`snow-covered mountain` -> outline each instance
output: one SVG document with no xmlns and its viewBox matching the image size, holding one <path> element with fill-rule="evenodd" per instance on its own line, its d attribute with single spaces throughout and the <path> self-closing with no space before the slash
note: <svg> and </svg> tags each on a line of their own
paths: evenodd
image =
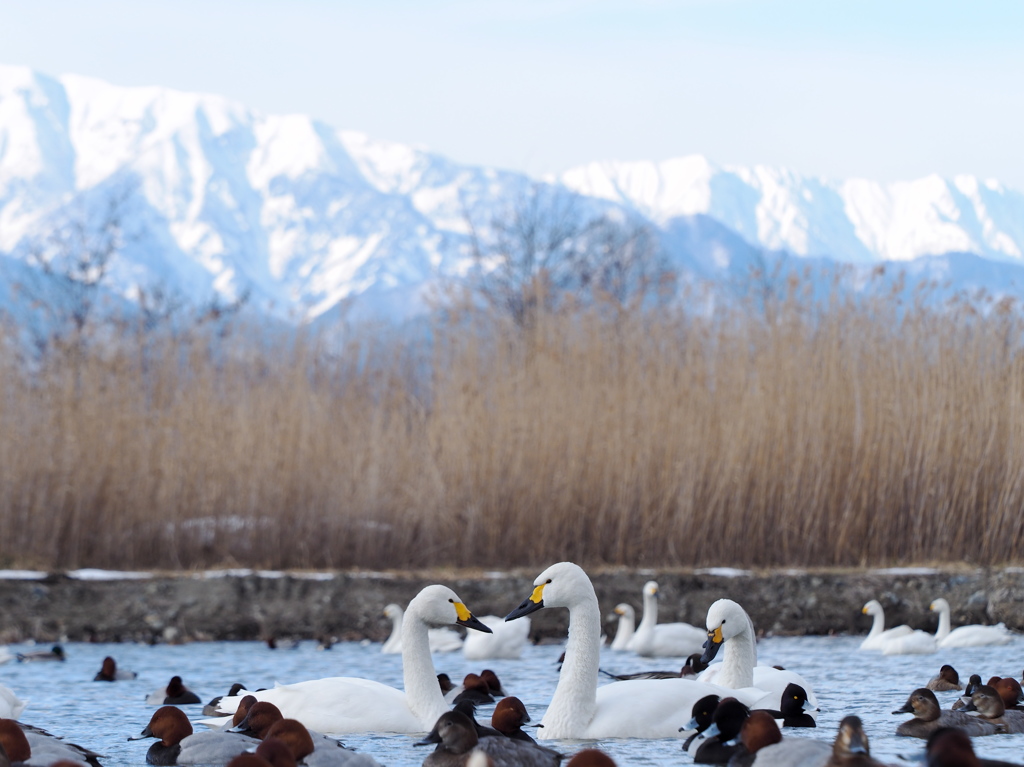
<svg viewBox="0 0 1024 767">
<path fill-rule="evenodd" d="M 469 221 L 484 222 L 506 215 L 538 182 L 520 173 L 456 164 L 440 155 L 334 128 L 302 115 L 264 115 L 217 96 L 153 88 L 123 88 L 73 74 L 56 78 L 18 67 L 0 67 L 0 252 L 8 266 L 0 280 L 15 281 L 28 254 L 68 221 L 94 221 L 113 210 L 122 228 L 122 246 L 105 283 L 110 291 L 130 299 L 155 284 L 196 300 L 250 294 L 250 304 L 278 318 L 299 321 L 329 316 L 406 318 L 422 311 L 437 286 L 472 270 Z M 832 182 L 768 168 L 718 168 L 699 156 L 658 163 L 594 163 L 545 182 L 580 193 L 588 210 L 623 210 L 648 220 L 659 232 L 674 267 L 685 276 L 713 280 L 734 277 L 769 251 L 862 264 L 939 257 L 916 262 L 912 269 L 1016 295 L 1024 277 L 1024 195 L 966 175 L 949 181 L 934 177 L 889 186 L 863 180 Z"/>
</svg>

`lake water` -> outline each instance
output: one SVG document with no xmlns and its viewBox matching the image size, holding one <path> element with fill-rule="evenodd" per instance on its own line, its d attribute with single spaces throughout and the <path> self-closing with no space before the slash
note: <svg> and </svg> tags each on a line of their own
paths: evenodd
<svg viewBox="0 0 1024 767">
<path fill-rule="evenodd" d="M 401 688 L 401 656 L 379 654 L 380 644 L 342 643 L 327 651 L 318 651 L 314 642 L 301 643 L 296 649 L 269 650 L 262 642 L 215 642 L 172 646 L 66 643 L 66 663 L 10 663 L 0 666 L 0 681 L 31 702 L 21 719 L 106 755 L 105 766 L 142 765 L 151 741 L 126 742 L 127 737 L 140 734 L 155 709 L 143 700 L 177 673 L 205 700 L 224 693 L 236 680 L 254 688 L 329 676 L 365 676 Z M 759 659 L 800 672 L 815 688 L 822 709 L 817 730 L 784 730 L 784 735 L 832 740 L 841 717 L 853 713 L 863 718 L 874 756 L 889 761 L 921 753 L 923 741 L 894 737 L 895 726 L 908 717 L 889 713 L 902 706 L 912 689 L 926 684 L 944 662 L 955 666 L 964 681 L 972 673 L 1019 677 L 1024 664 L 1024 636 L 1003 647 L 950 650 L 927 656 L 886 657 L 856 650 L 862 637 L 765 638 L 758 645 Z M 455 679 L 488 666 L 496 671 L 508 692 L 523 699 L 534 721 L 539 721 L 555 688 L 560 645 L 528 646 L 521 660 L 466 661 L 460 653 L 435 654 L 435 667 Z M 612 740 L 597 743 L 622 765 L 673 765 L 692 762 L 681 750 L 679 740 Z M 392 767 L 418 766 L 427 754 L 412 744 L 416 738 L 402 735 L 347 736 L 344 742 Z M 683 659 L 644 660 L 634 655 L 604 650 L 601 667 L 622 673 L 655 668 L 679 668 Z M 1001 735 L 975 739 L 976 750 L 982 755 L 1019 761 L 1024 748 L 1024 735 Z M 108 684 L 91 681 L 106 654 L 115 657 L 120 667 L 137 671 L 139 679 Z M 568 755 L 582 746 L 576 742 L 554 742 Z M 937 693 L 944 708 L 952 704 L 956 693 Z M 201 706 L 182 707 L 194 718 L 201 718 Z M 490 707 L 479 710 L 479 720 L 489 722 Z M 688 720 L 691 712 L 679 712 L 680 725 Z M 30 649 L 16 644 L 11 651 Z"/>
</svg>

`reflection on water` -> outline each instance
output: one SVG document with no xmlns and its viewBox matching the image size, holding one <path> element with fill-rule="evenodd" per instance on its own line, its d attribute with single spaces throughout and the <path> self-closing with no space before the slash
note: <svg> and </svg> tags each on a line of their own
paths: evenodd
<svg viewBox="0 0 1024 767">
<path fill-rule="evenodd" d="M 145 696 L 177 674 L 205 700 L 224 693 L 235 681 L 257 688 L 327 676 L 364 676 L 401 688 L 401 656 L 381 655 L 379 644 L 340 643 L 330 651 L 317 651 L 314 642 L 303 642 L 294 650 L 272 650 L 258 642 L 218 642 L 156 647 L 125 644 L 66 644 L 68 662 L 0 665 L 0 681 L 31 702 L 22 719 L 107 755 L 105 765 L 142 765 L 150 741 L 127 742 L 126 737 L 140 734 L 155 708 L 144 704 Z M 863 718 L 874 755 L 889 761 L 919 753 L 923 742 L 893 736 L 896 724 L 905 718 L 889 713 L 901 706 L 912 689 L 925 684 L 944 662 L 955 666 L 964 681 L 972 673 L 1019 677 L 1024 664 L 1024 637 L 1004 647 L 950 650 L 929 656 L 886 657 L 857 651 L 860 637 L 767 638 L 758 645 L 760 660 L 800 672 L 815 686 L 822 709 L 817 730 L 786 730 L 783 734 L 831 740 L 842 716 L 853 713 Z M 539 721 L 555 687 L 560 646 L 528 647 L 521 661 L 468 662 L 459 653 L 435 654 L 435 666 L 455 679 L 486 666 L 496 670 L 508 692 L 523 699 L 534 721 Z M 391 767 L 419 765 L 425 756 L 422 748 L 413 748 L 414 737 L 400 735 L 347 736 L 344 741 Z M 676 740 L 600 742 L 621 765 L 690 763 Z M 601 667 L 618 672 L 680 667 L 684 659 L 643 660 L 633 655 L 604 650 Z M 977 739 L 975 748 L 984 756 L 1018 759 L 1024 745 L 1024 735 L 1006 735 Z M 113 655 L 121 667 L 139 672 L 138 680 L 109 683 L 91 682 L 105 655 Z M 951 705 L 956 693 L 936 693 L 944 707 Z M 201 718 L 199 705 L 184 708 L 194 718 Z M 569 754 L 578 744 L 564 741 L 560 747 Z M 491 707 L 480 710 L 480 720 L 489 720 Z M 679 712 L 680 725 L 688 720 L 690 712 Z"/>
</svg>

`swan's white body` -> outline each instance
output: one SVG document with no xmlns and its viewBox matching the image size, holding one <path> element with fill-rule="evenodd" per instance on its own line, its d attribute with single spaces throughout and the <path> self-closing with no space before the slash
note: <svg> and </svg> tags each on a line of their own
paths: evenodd
<svg viewBox="0 0 1024 767">
<path fill-rule="evenodd" d="M 708 635 L 714 634 L 721 628 L 721 641 L 724 645 L 722 663 L 713 664 L 698 676 L 698 681 L 711 683 L 730 689 L 730 694 L 746 703 L 748 702 L 735 693 L 753 689 L 760 692 L 760 697 L 748 704 L 753 708 L 779 709 L 783 692 L 788 684 L 793 683 L 803 686 L 812 709 L 811 716 L 817 720 L 817 698 L 811 685 L 798 673 L 757 664 L 756 638 L 752 621 L 740 605 L 732 600 L 720 599 L 710 606 L 707 616 Z"/>
<path fill-rule="evenodd" d="M 913 630 L 911 633 L 891 639 L 883 644 L 881 649 L 883 655 L 932 654 L 938 651 L 938 645 L 933 634 L 920 630 Z"/>
<path fill-rule="evenodd" d="M 643 597 L 644 610 L 642 620 L 627 645 L 627 649 L 647 657 L 685 656 L 702 652 L 703 644 L 706 638 L 705 631 L 686 623 L 658 624 L 658 584 L 651 580 L 644 586 Z"/>
<path fill-rule="evenodd" d="M 551 566 L 535 580 L 534 595 L 509 616 L 523 615 L 541 607 L 565 607 L 569 609 L 569 629 L 565 657 L 555 692 L 542 721 L 543 727 L 536 736 L 543 739 L 575 738 L 588 739 L 616 737 L 627 738 L 654 738 L 683 737 L 678 728 L 696 701 L 708 694 L 731 695 L 750 705 L 765 694 L 760 690 L 732 690 L 690 679 L 638 680 L 621 681 L 598 687 L 599 648 L 601 639 L 601 616 L 595 592 L 585 572 L 573 563 L 563 562 Z"/>
<path fill-rule="evenodd" d="M 384 615 L 392 620 L 392 632 L 381 648 L 381 652 L 385 654 L 402 654 L 402 629 L 404 612 L 398 604 L 389 604 L 384 609 Z M 444 627 L 437 627 L 428 629 L 429 648 L 431 652 L 452 652 L 461 649 L 463 642 L 462 636 L 455 630 Z"/>
<path fill-rule="evenodd" d="M 241 691 L 238 695 L 222 698 L 217 709 L 222 714 L 233 713 L 242 697 L 251 693 L 258 699 L 274 703 L 286 718 L 295 718 L 311 730 L 334 734 L 375 731 L 412 733 L 429 731 L 440 716 L 448 710 L 437 681 L 428 643 L 428 625 L 457 624 L 460 609 L 473 619 L 455 593 L 444 586 L 435 585 L 424 588 L 409 604 L 402 627 L 404 692 L 368 679 L 348 677 L 327 678 L 285 685 L 258 692 Z"/>
<path fill-rule="evenodd" d="M 884 629 L 884 611 L 881 604 L 876 600 L 869 600 L 862 609 L 862 613 L 873 616 L 872 628 L 859 647 L 863 650 L 882 650 L 887 642 L 894 639 L 912 634 L 914 629 L 906 625 L 897 626 L 888 630 Z"/>
<path fill-rule="evenodd" d="M 491 634 L 475 632 L 468 634 L 462 648 L 464 657 L 469 660 L 506 659 L 519 659 L 528 640 L 531 623 L 529 618 L 507 623 L 499 616 L 487 615 L 478 619 L 492 630 Z"/>
<path fill-rule="evenodd" d="M 930 609 L 939 613 L 939 626 L 934 638 L 939 648 L 955 648 L 1000 645 L 1008 644 L 1012 638 L 1012 633 L 1001 623 L 993 626 L 979 625 L 979 624 L 963 626 L 951 630 L 950 607 L 946 599 L 940 598 L 932 602 Z"/>
<path fill-rule="evenodd" d="M 0 718 L 13 719 L 18 720 L 28 703 L 27 700 L 19 699 L 15 693 L 9 688 L 4 685 L 0 684 Z"/>
<path fill-rule="evenodd" d="M 628 645 L 634 634 L 635 630 L 635 612 L 632 606 L 623 603 L 616 606 L 614 611 L 619 617 L 615 637 L 609 648 L 616 651 L 623 651 L 627 649 Z"/>
</svg>

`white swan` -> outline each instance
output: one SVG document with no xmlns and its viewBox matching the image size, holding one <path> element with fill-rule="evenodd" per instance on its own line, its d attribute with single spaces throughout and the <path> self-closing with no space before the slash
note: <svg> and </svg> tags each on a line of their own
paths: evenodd
<svg viewBox="0 0 1024 767">
<path fill-rule="evenodd" d="M 486 632 L 491 631 L 476 619 L 451 589 L 440 585 L 425 587 L 409 604 L 402 627 L 404 692 L 368 679 L 345 677 L 328 678 L 284 685 L 258 692 L 241 691 L 238 695 L 222 698 L 217 709 L 220 714 L 234 713 L 242 696 L 249 695 L 275 704 L 286 718 L 297 719 L 310 729 L 333 734 L 365 732 L 427 732 L 448 708 L 438 684 L 428 644 L 428 625 L 456 624 Z"/>
<path fill-rule="evenodd" d="M 469 660 L 506 659 L 519 659 L 528 640 L 530 628 L 530 619 L 508 624 L 498 616 L 489 615 L 480 617 L 480 621 L 490 628 L 491 634 L 475 633 L 467 636 L 462 648 L 464 657 Z"/>
<path fill-rule="evenodd" d="M 981 625 L 977 624 L 964 626 L 951 630 L 950 606 L 945 598 L 937 598 L 931 604 L 929 610 L 939 612 L 939 625 L 934 638 L 940 648 L 957 648 L 1008 644 L 1012 638 L 1012 634 L 1002 623 L 992 626 Z"/>
<path fill-rule="evenodd" d="M 711 666 L 698 676 L 698 681 L 708 682 L 737 691 L 755 687 L 763 696 L 752 704 L 753 708 L 779 709 L 782 695 L 787 685 L 792 683 L 800 685 L 806 691 L 808 702 L 812 708 L 811 716 L 816 719 L 818 706 L 816 696 L 810 684 L 798 673 L 757 664 L 756 638 L 752 621 L 740 605 L 732 600 L 720 599 L 710 606 L 707 616 L 707 646 L 701 659 L 703 663 L 708 663 L 715 658 L 720 648 L 725 645 L 723 662 Z"/>
<path fill-rule="evenodd" d="M 384 615 L 392 620 L 392 632 L 381 648 L 381 652 L 385 654 L 400 654 L 402 650 L 402 628 L 404 612 L 399 605 L 393 603 L 384 607 Z M 431 652 L 450 652 L 460 650 L 463 644 L 463 639 L 459 633 L 452 629 L 445 627 L 437 627 L 428 629 L 429 647 Z"/>
<path fill-rule="evenodd" d="M 0 718 L 11 719 L 19 719 L 22 713 L 28 704 L 28 701 L 20 699 L 12 690 L 4 685 L 0 684 Z"/>
<path fill-rule="evenodd" d="M 657 624 L 659 587 L 656 582 L 650 581 L 645 584 L 643 591 L 643 617 L 632 638 L 627 645 L 627 649 L 647 657 L 684 656 L 701 652 L 706 638 L 704 630 L 685 623 L 677 623 Z"/>
<path fill-rule="evenodd" d="M 621 651 L 626 650 L 629 642 L 633 637 L 635 629 L 635 612 L 633 607 L 625 603 L 621 603 L 614 608 L 614 613 L 619 616 L 615 637 L 609 648 L 616 651 Z"/>
<path fill-rule="evenodd" d="M 887 656 L 896 655 L 925 654 L 932 654 L 938 651 L 938 645 L 934 635 L 922 630 L 913 630 L 912 633 L 889 640 L 882 645 L 882 654 Z"/>
<path fill-rule="evenodd" d="M 708 694 L 736 697 L 749 704 L 765 694 L 760 690 L 731 690 L 689 679 L 635 680 L 616 682 L 598 687 L 599 646 L 601 639 L 601 615 L 594 588 L 585 572 L 573 563 L 563 562 L 550 566 L 534 581 L 535 591 L 505 619 L 513 620 L 545 607 L 566 607 L 569 611 L 569 628 L 564 661 L 553 697 L 542 720 L 543 727 L 536 736 L 543 739 L 564 738 L 651 738 L 682 737 L 679 731 L 680 724 L 698 700 Z"/>
<path fill-rule="evenodd" d="M 911 634 L 913 630 L 907 624 L 884 630 L 884 611 L 881 604 L 876 600 L 871 600 L 862 607 L 862 614 L 874 616 L 871 630 L 859 647 L 863 650 L 882 650 L 885 643 L 893 639 Z"/>
</svg>

